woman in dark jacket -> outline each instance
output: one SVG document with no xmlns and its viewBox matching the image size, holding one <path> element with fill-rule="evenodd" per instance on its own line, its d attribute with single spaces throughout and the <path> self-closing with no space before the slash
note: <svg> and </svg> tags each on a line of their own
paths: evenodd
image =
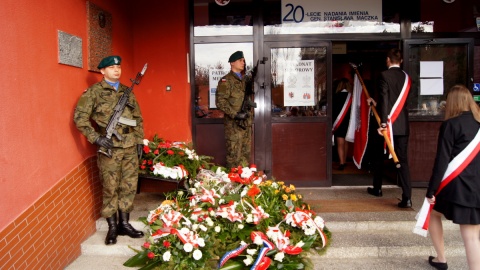
<svg viewBox="0 0 480 270">
<path fill-rule="evenodd" d="M 429 233 L 438 257 L 429 256 L 429 263 L 437 269 L 448 269 L 444 249 L 443 230 L 441 218 L 442 214 L 447 219 L 459 225 L 465 248 L 469 269 L 480 269 L 480 155 L 477 142 L 480 134 L 480 109 L 473 99 L 469 90 L 464 85 L 454 85 L 448 95 L 445 116 L 445 120 L 441 126 L 438 141 L 437 152 L 433 171 L 426 194 L 427 200 L 430 204 L 434 204 L 430 217 Z M 467 149 L 461 154 L 469 153 L 472 158 L 470 162 L 461 159 L 451 160 L 461 153 L 463 149 Z M 451 181 L 447 181 L 452 168 L 458 168 L 459 175 L 450 177 Z M 472 145 L 478 147 L 471 149 Z M 446 167 L 451 165 L 449 171 Z M 466 147 L 473 141 L 469 148 Z"/>
<path fill-rule="evenodd" d="M 333 108 L 332 106 L 333 114 L 333 133 L 336 141 L 335 142 L 337 146 L 337 151 L 339 159 L 340 164 L 338 169 L 343 170 L 345 166 L 347 157 L 348 149 L 348 143 L 345 139 L 349 126 L 351 109 L 352 93 L 352 87 L 348 79 L 343 78 L 338 81 L 335 94 L 333 97 Z"/>
</svg>

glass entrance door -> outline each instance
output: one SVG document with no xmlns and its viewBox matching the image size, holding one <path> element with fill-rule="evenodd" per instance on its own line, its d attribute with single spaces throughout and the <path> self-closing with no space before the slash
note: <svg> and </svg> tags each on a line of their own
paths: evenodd
<svg viewBox="0 0 480 270">
<path fill-rule="evenodd" d="M 263 144 L 256 141 L 256 150 L 265 153 L 265 168 L 275 178 L 282 181 L 287 181 L 298 186 L 331 186 L 331 110 L 328 105 L 331 100 L 330 92 L 331 84 L 331 42 L 315 42 L 314 44 L 277 43 L 266 43 L 264 47 L 265 73 L 265 82 L 258 82 L 264 89 L 263 103 L 265 107 L 263 117 L 257 118 L 264 123 L 256 122 L 256 127 L 265 127 L 263 139 L 256 136 L 256 138 L 265 140 L 262 148 L 257 147 Z"/>
</svg>

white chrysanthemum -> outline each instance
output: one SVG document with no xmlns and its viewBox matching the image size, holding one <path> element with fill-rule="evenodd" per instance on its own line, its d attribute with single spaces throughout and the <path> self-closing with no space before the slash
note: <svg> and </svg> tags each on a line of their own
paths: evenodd
<svg viewBox="0 0 480 270">
<path fill-rule="evenodd" d="M 148 139 L 144 139 L 143 142 L 143 143 L 146 147 L 147 145 L 148 147 L 149 141 Z"/>
<path fill-rule="evenodd" d="M 284 253 L 283 252 L 279 252 L 274 256 L 274 260 L 281 262 L 282 262 L 284 257 Z"/>
<path fill-rule="evenodd" d="M 200 247 L 204 247 L 205 246 L 205 242 L 204 238 L 199 238 L 197 239 L 197 243 Z"/>
<path fill-rule="evenodd" d="M 242 169 L 242 172 L 240 176 L 243 178 L 249 178 L 253 173 L 250 168 L 246 167 Z"/>
<path fill-rule="evenodd" d="M 204 231 L 207 231 L 207 227 L 203 225 L 199 225 L 199 227 L 202 231 L 206 232 Z"/>
<path fill-rule="evenodd" d="M 257 249 L 247 249 L 247 254 L 252 255 L 256 254 L 257 253 Z"/>
<path fill-rule="evenodd" d="M 194 187 L 198 189 L 199 188 L 201 187 L 201 182 L 195 182 Z"/>
<path fill-rule="evenodd" d="M 196 190 L 197 192 L 196 188 L 190 188 L 189 191 L 192 195 L 196 195 Z"/>
<path fill-rule="evenodd" d="M 201 251 L 197 249 L 197 251 L 196 249 L 193 253 L 193 258 L 196 260 L 198 260 L 202 258 L 202 253 Z"/>
<path fill-rule="evenodd" d="M 215 226 L 214 230 L 216 231 L 214 232 L 218 232 L 217 233 L 221 231 L 221 230 L 220 226 Z"/>
<path fill-rule="evenodd" d="M 190 231 L 188 228 L 184 227 L 182 228 L 181 228 L 180 232 L 183 234 L 188 234 Z"/>
<path fill-rule="evenodd" d="M 192 230 L 195 231 L 198 229 L 199 225 L 197 224 L 193 224 L 192 226 Z M 197 219 L 192 219 L 195 220 Z"/>
<path fill-rule="evenodd" d="M 224 204 L 225 202 L 225 200 L 224 199 L 220 199 L 218 203 L 220 204 Z"/>
<path fill-rule="evenodd" d="M 278 184 L 275 182 L 273 182 L 271 186 L 273 187 L 271 188 L 277 189 L 278 188 Z"/>
<path fill-rule="evenodd" d="M 253 262 L 253 257 L 249 255 L 246 255 L 246 259 L 243 260 L 244 264 L 247 266 L 251 265 Z"/>
<path fill-rule="evenodd" d="M 183 247 L 184 251 L 187 252 L 191 252 L 193 249 L 193 245 L 190 243 L 186 243 Z"/>
<path fill-rule="evenodd" d="M 164 253 L 162 257 L 163 259 L 163 261 L 170 261 L 171 255 L 170 251 L 168 251 Z"/>
<path fill-rule="evenodd" d="M 255 244 L 261 246 L 263 246 L 263 241 L 261 237 L 257 235 L 256 237 L 255 235 L 254 242 Z"/>
<path fill-rule="evenodd" d="M 314 235 L 316 232 L 315 228 L 311 228 L 304 230 L 305 235 Z"/>
<path fill-rule="evenodd" d="M 251 214 L 247 214 L 246 221 L 248 223 L 253 223 L 253 215 Z"/>
<path fill-rule="evenodd" d="M 238 228 L 241 229 L 245 228 L 244 227 L 244 225 L 242 224 L 238 224 Z"/>
</svg>

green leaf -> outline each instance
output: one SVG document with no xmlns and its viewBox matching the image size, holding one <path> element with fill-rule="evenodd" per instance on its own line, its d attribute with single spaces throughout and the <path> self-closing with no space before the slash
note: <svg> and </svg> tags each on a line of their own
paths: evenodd
<svg viewBox="0 0 480 270">
<path fill-rule="evenodd" d="M 314 236 L 310 236 L 306 239 L 302 241 L 305 243 L 302 247 L 303 250 L 308 250 L 312 245 L 315 241 L 317 237 L 317 235 L 312 235 Z"/>
<path fill-rule="evenodd" d="M 145 250 L 138 253 L 126 261 L 123 265 L 129 267 L 135 267 L 145 265 L 148 260 L 147 253 L 148 255 L 148 251 L 146 250 Z"/>
<path fill-rule="evenodd" d="M 228 261 L 224 266 L 219 269 L 222 270 L 239 270 L 243 269 L 245 265 L 241 262 L 237 261 Z"/>
<path fill-rule="evenodd" d="M 279 266 L 278 269 L 292 270 L 296 270 L 303 269 L 305 268 L 304 264 L 300 263 L 288 263 L 286 264 L 282 264 L 278 265 Z M 280 265 L 283 267 L 281 269 Z"/>
<path fill-rule="evenodd" d="M 145 266 L 139 269 L 140 270 L 148 270 L 153 269 L 160 264 L 161 261 L 154 261 L 156 262 L 152 262 Z"/>
</svg>

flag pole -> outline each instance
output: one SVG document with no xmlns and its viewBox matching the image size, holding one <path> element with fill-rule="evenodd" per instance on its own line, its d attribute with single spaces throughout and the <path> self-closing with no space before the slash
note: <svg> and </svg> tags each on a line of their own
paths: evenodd
<svg viewBox="0 0 480 270">
<path fill-rule="evenodd" d="M 387 133 L 384 129 L 382 133 L 388 148 L 395 164 L 396 168 L 400 168 L 401 166 L 399 162 L 398 158 L 394 150 L 393 146 Z M 369 100 L 370 96 L 365 85 L 363 80 L 358 70 L 357 65 L 350 63 L 350 64 L 355 71 L 360 82 L 365 95 Z M 381 120 L 375 107 L 376 106 L 374 106 L 370 104 L 370 106 L 373 112 L 379 126 L 380 126 L 381 122 Z"/>
</svg>

